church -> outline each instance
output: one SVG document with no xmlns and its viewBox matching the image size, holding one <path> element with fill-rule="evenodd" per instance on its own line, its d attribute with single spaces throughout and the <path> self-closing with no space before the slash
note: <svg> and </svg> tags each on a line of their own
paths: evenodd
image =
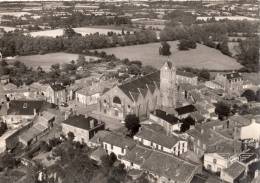
<svg viewBox="0 0 260 183">
<path fill-rule="evenodd" d="M 127 114 L 135 114 L 139 117 L 144 117 L 148 116 L 150 112 L 156 109 L 174 109 L 176 106 L 177 90 L 176 69 L 171 61 L 166 61 L 159 71 L 152 73 L 120 85 L 116 86 L 112 88 L 106 92 L 101 96 L 99 101 L 98 108 L 99 112 L 104 115 L 122 120 L 124 120 Z"/>
</svg>

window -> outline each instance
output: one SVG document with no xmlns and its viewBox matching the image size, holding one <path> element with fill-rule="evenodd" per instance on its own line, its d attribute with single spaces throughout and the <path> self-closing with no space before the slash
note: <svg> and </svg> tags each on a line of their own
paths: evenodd
<svg viewBox="0 0 260 183">
<path fill-rule="evenodd" d="M 111 150 L 113 150 L 113 145 L 111 145 Z"/>
<path fill-rule="evenodd" d="M 213 163 L 216 164 L 217 162 L 217 160 L 215 159 L 213 159 Z"/>
<path fill-rule="evenodd" d="M 107 150 L 107 144 L 104 144 L 105 150 Z"/>
<path fill-rule="evenodd" d="M 133 162 L 131 162 L 131 166 L 133 166 Z"/>
<path fill-rule="evenodd" d="M 119 97 L 115 96 L 113 99 L 113 103 L 120 104 L 121 104 L 121 101 Z"/>
<path fill-rule="evenodd" d="M 123 155 L 124 153 L 124 149 L 122 147 L 121 152 Z"/>
</svg>

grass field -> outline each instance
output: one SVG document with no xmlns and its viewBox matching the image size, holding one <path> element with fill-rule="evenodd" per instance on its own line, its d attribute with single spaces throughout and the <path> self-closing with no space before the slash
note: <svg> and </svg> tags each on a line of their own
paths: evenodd
<svg viewBox="0 0 260 183">
<path fill-rule="evenodd" d="M 219 51 L 217 50 L 203 45 L 197 44 L 197 48 L 187 51 L 179 51 L 177 47 L 178 41 L 173 41 L 168 43 L 171 45 L 171 50 L 172 54 L 169 58 L 177 66 L 187 66 L 195 68 L 204 68 L 212 70 L 234 70 L 238 69 L 242 67 L 235 59 L 228 56 L 224 55 Z M 164 62 L 168 59 L 168 57 L 162 56 L 159 55 L 159 51 L 160 43 L 149 43 L 151 44 L 128 46 L 124 47 L 110 48 L 100 49 L 97 51 L 104 51 L 109 54 L 114 54 L 118 57 L 122 59 L 127 58 L 132 61 L 134 60 L 138 60 L 142 61 L 144 65 L 151 65 L 157 68 L 160 68 Z"/>
<path fill-rule="evenodd" d="M 121 33 L 121 30 L 105 28 L 101 28 L 87 27 L 81 27 L 77 28 L 72 28 L 76 31 L 75 32 L 82 34 L 83 36 L 87 34 L 95 34 L 93 33 L 99 32 L 99 34 L 107 34 L 107 32 L 112 31 L 116 33 Z M 54 30 L 49 30 L 33 32 L 29 33 L 34 37 L 39 36 L 48 36 L 52 37 L 61 36 L 63 35 L 63 29 L 56 29 Z"/>
<path fill-rule="evenodd" d="M 18 60 L 24 63 L 28 66 L 31 67 L 36 68 L 39 66 L 40 66 L 45 70 L 49 70 L 50 66 L 58 63 L 62 65 L 64 63 L 68 63 L 72 60 L 74 60 L 76 61 L 78 57 L 78 54 L 73 54 L 61 52 L 57 52 L 59 53 L 53 53 L 41 55 L 40 55 L 20 56 L 15 59 Z M 87 61 L 89 61 L 91 59 L 97 59 L 97 57 L 85 56 L 86 60 Z"/>
</svg>

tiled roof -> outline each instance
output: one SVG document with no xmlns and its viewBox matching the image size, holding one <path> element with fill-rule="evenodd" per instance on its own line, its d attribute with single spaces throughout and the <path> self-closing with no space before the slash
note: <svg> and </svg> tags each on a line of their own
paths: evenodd
<svg viewBox="0 0 260 183">
<path fill-rule="evenodd" d="M 145 97 L 149 89 L 152 94 L 154 92 L 155 88 L 158 88 L 159 86 L 160 85 L 156 84 L 160 82 L 160 72 L 155 72 L 151 74 L 149 74 L 144 76 L 126 83 L 122 84 L 118 86 L 129 98 L 135 101 L 138 97 L 140 94 L 144 96 Z"/>
<path fill-rule="evenodd" d="M 175 109 L 179 116 L 180 115 L 191 113 L 197 111 L 197 110 L 194 105 L 189 105 L 181 107 Z"/>
<path fill-rule="evenodd" d="M 73 116 L 62 122 L 62 123 L 72 126 L 87 130 L 90 130 L 91 129 L 91 125 L 90 124 L 91 120 L 94 120 L 94 127 L 98 126 L 98 120 L 94 118 L 90 117 L 85 118 L 85 116 L 81 115 L 77 116 Z"/>
<path fill-rule="evenodd" d="M 123 159 L 138 165 L 143 165 L 150 155 L 151 155 L 152 151 L 152 150 L 142 146 L 136 145 L 138 146 L 136 146 L 123 157 Z"/>
<path fill-rule="evenodd" d="M 160 145 L 168 148 L 172 148 L 180 139 L 174 136 L 168 136 L 164 134 L 158 133 L 148 128 L 144 127 L 143 126 L 135 136 L 140 138 L 145 139 Z"/>
<path fill-rule="evenodd" d="M 48 126 L 37 123 L 38 124 L 33 125 L 33 127 L 32 127 L 26 131 L 22 134 L 21 134 L 19 138 L 26 142 L 28 142 L 34 138 L 39 135 L 43 132 L 48 128 Z"/>
<path fill-rule="evenodd" d="M 238 162 L 234 162 L 231 166 L 223 170 L 223 171 L 233 178 L 235 179 L 236 178 L 239 176 L 245 171 L 246 167 L 240 163 Z"/>
<path fill-rule="evenodd" d="M 160 118 L 170 123 L 171 124 L 175 124 L 179 122 L 179 119 L 175 117 L 175 116 L 171 114 L 167 114 L 166 112 L 159 109 L 158 109 L 156 110 L 155 111 L 155 115 Z"/>
<path fill-rule="evenodd" d="M 153 173 L 154 174 L 173 180 L 177 182 L 190 182 L 195 173 L 197 166 L 196 166 L 177 157 L 173 155 L 170 155 L 166 153 L 155 151 L 154 150 L 148 159 L 147 159 L 142 167 L 143 169 Z"/>
<path fill-rule="evenodd" d="M 99 131 L 95 134 L 93 138 L 90 139 L 90 142 L 95 143 L 101 143 L 105 137 L 111 133 L 110 131 L 102 130 Z"/>
<path fill-rule="evenodd" d="M 40 112 L 38 111 L 43 107 L 44 101 L 28 100 L 11 100 L 9 104 L 9 109 L 7 111 L 7 115 L 34 115 L 34 110 L 36 110 L 36 112 Z"/>
<path fill-rule="evenodd" d="M 110 144 L 123 148 L 129 147 L 127 148 L 132 149 L 136 144 L 134 140 L 130 138 L 129 138 L 119 135 L 112 133 L 108 135 L 104 138 L 104 140 L 103 141 L 109 144 Z"/>
</svg>

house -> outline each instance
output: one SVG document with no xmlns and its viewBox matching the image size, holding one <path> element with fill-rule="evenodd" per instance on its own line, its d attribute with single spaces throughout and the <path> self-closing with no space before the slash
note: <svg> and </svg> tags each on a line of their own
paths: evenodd
<svg viewBox="0 0 260 183">
<path fill-rule="evenodd" d="M 101 91 L 97 88 L 90 87 L 87 87 L 80 89 L 75 92 L 75 97 L 76 101 L 84 105 L 85 106 L 89 105 L 96 104 L 98 103 L 98 99 L 99 99 L 101 95 Z"/>
<path fill-rule="evenodd" d="M 14 126 L 19 124 L 23 121 L 29 121 L 33 120 L 36 116 L 41 110 L 44 105 L 44 101 L 30 100 L 13 100 L 8 103 L 7 104 L 7 114 L 3 116 L 2 115 L 3 120 L 9 127 Z"/>
<path fill-rule="evenodd" d="M 176 113 L 176 117 L 180 119 L 182 119 L 186 118 L 192 113 L 196 112 L 197 110 L 194 105 L 185 105 L 187 106 L 183 106 L 181 107 L 175 108 Z"/>
<path fill-rule="evenodd" d="M 177 156 L 178 156 L 187 151 L 187 141 L 181 139 L 172 135 L 173 136 L 168 136 L 164 134 L 160 133 L 157 132 L 146 127 L 142 127 L 138 130 L 140 131 L 134 136 L 134 140 L 145 146 L 165 152 L 169 153 L 174 154 Z"/>
<path fill-rule="evenodd" d="M 78 88 L 75 92 L 75 97 L 76 101 L 86 106 L 87 105 L 97 104 L 101 95 L 102 95 L 105 90 L 107 90 L 115 85 L 115 83 L 118 83 L 113 79 L 106 80 L 102 80 L 100 79 L 104 76 L 102 75 L 97 79 L 98 78 L 94 78 L 82 81 L 85 83 L 86 83 L 83 88 L 81 83 L 80 82 L 81 88 Z"/>
<path fill-rule="evenodd" d="M 218 152 L 219 153 L 232 153 L 237 152 L 237 153 L 241 151 L 241 142 L 239 142 L 235 137 L 234 139 L 233 133 L 230 133 L 230 131 L 234 132 L 234 128 L 229 127 L 229 122 L 227 121 L 220 121 L 216 120 L 216 121 L 212 120 L 212 121 L 196 125 L 195 128 L 188 130 L 187 133 L 189 137 L 189 142 L 190 149 L 196 153 L 199 157 L 203 156 L 205 152 L 210 153 Z"/>
<path fill-rule="evenodd" d="M 74 134 L 74 140 L 77 141 L 84 143 L 88 143 L 91 138 L 100 130 L 104 130 L 105 128 L 105 123 L 94 118 L 90 117 L 85 118 L 85 116 L 81 115 L 77 115 L 79 116 L 74 116 L 70 117 L 61 123 L 62 129 L 63 134 L 68 135 L 69 131 L 70 132 Z"/>
<path fill-rule="evenodd" d="M 108 154 L 114 153 L 117 157 L 119 159 L 121 159 L 121 157 L 126 155 L 131 149 L 133 149 L 136 144 L 136 142 L 130 138 L 124 137 L 117 134 L 111 133 L 104 138 L 103 143 L 103 147 L 107 153 Z"/>
<path fill-rule="evenodd" d="M 134 148 L 129 151 L 126 155 L 122 157 L 121 161 L 125 166 L 128 169 L 133 169 L 142 170 L 142 167 L 153 151 L 152 149 L 143 146 L 137 145 Z"/>
<path fill-rule="evenodd" d="M 222 85 L 224 89 L 228 94 L 239 95 L 243 88 L 243 79 L 241 74 L 237 72 L 233 72 L 231 73 L 217 73 L 216 78 L 215 76 L 215 81 Z"/>
<path fill-rule="evenodd" d="M 151 113 L 150 112 L 149 119 L 155 123 L 160 125 L 161 126 L 166 130 L 167 134 L 170 134 L 175 131 L 180 131 L 181 124 L 178 118 L 171 114 L 167 114 L 166 112 L 159 109 L 158 109 Z"/>
<path fill-rule="evenodd" d="M 37 97 L 37 90 L 33 88 L 25 86 L 20 86 L 22 87 L 18 87 L 14 89 L 6 90 L 6 96 L 11 100 L 19 100 L 26 99 L 30 100 L 38 98 Z"/>
<path fill-rule="evenodd" d="M 157 151 L 153 151 L 150 156 L 146 160 L 142 167 L 143 170 L 148 173 L 148 176 L 151 180 L 151 182 L 156 180 L 157 182 L 174 183 L 176 182 L 181 183 L 190 183 L 193 178 L 194 175 L 201 172 L 202 167 L 198 164 L 197 164 L 183 160 L 173 155 L 166 153 Z"/>
<path fill-rule="evenodd" d="M 55 119 L 55 115 L 49 112 L 45 111 L 43 111 L 34 119 L 32 127 L 30 127 L 30 128 L 19 135 L 19 143 L 20 141 L 23 145 L 28 146 L 32 144 L 37 142 L 39 138 L 40 138 L 44 135 L 49 131 L 49 129 L 53 127 L 53 123 Z"/>
<path fill-rule="evenodd" d="M 216 172 L 220 173 L 221 171 L 222 170 L 229 167 L 231 164 L 238 160 L 238 156 L 233 154 L 227 153 L 219 153 L 215 152 L 217 153 L 205 153 L 204 156 L 204 168 L 212 172 L 216 173 Z"/>
<path fill-rule="evenodd" d="M 244 176 L 246 167 L 241 163 L 237 161 L 235 162 L 231 165 L 231 166 L 227 168 L 222 170 L 220 176 L 221 180 L 222 180 L 229 183 L 235 183 L 239 182 L 240 179 Z"/>
<path fill-rule="evenodd" d="M 89 144 L 87 144 L 91 147 L 99 147 L 103 145 L 103 139 L 107 137 L 106 136 L 112 133 L 112 132 L 105 130 L 101 130 L 97 132 L 94 136 L 94 137 L 89 140 Z"/>
<path fill-rule="evenodd" d="M 10 140 L 9 140 L 12 136 L 16 135 L 16 134 L 18 130 L 19 129 L 13 129 L 6 131 L 0 138 L 0 154 L 7 150 L 8 150 L 8 140 L 10 143 Z"/>
<path fill-rule="evenodd" d="M 66 87 L 61 84 L 53 84 L 55 83 L 51 84 L 47 87 L 46 92 L 46 97 L 48 102 L 58 105 L 62 103 L 66 103 L 67 101 L 67 94 Z"/>
<path fill-rule="evenodd" d="M 192 85 L 197 85 L 198 83 L 198 76 L 197 76 L 194 74 L 190 72 L 178 70 L 176 72 L 176 79 L 177 83 L 188 83 Z"/>
</svg>

